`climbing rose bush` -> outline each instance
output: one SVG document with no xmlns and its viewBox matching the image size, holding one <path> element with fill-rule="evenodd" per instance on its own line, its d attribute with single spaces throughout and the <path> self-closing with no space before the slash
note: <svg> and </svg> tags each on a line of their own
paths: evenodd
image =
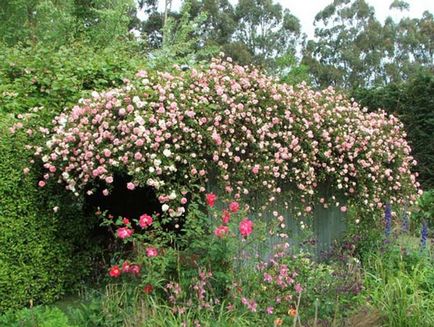
<svg viewBox="0 0 434 327">
<path fill-rule="evenodd" d="M 134 80 L 126 80 L 123 87 L 102 93 L 94 92 L 90 99 L 84 99 L 55 118 L 45 146 L 36 149 L 36 155 L 41 156 L 46 172 L 40 185 L 53 177 L 77 195 L 99 191 L 106 195 L 110 194 L 115 172 L 123 171 L 133 178 L 125 186 L 126 192 L 145 186 L 153 188 L 162 206 L 163 216 L 177 221 L 184 213 L 192 195 L 204 192 L 210 177 L 227 195 L 237 199 L 259 193 L 266 199 L 263 205 L 270 205 L 284 195 L 286 204 L 298 209 L 298 214 L 311 212 L 313 203 L 320 195 L 320 186 L 325 184 L 359 206 L 371 210 L 380 209 L 386 203 L 401 203 L 414 200 L 419 185 L 410 170 L 416 163 L 412 156 L 402 124 L 397 118 L 382 111 L 369 113 L 331 88 L 316 92 L 304 84 L 294 87 L 281 83 L 252 67 L 242 67 L 217 57 L 209 65 L 184 71 L 175 66 L 172 72 L 139 71 Z M 338 205 L 330 199 L 319 199 L 325 205 Z M 129 231 L 125 229 L 119 237 L 128 236 Z M 212 196 L 206 199 L 210 205 L 215 201 Z M 102 190 L 94 185 L 106 185 Z"/>
</svg>

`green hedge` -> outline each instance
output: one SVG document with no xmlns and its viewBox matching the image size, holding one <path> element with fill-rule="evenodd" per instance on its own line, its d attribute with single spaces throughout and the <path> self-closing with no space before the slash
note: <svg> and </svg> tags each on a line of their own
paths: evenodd
<svg viewBox="0 0 434 327">
<path fill-rule="evenodd" d="M 25 149 L 25 145 L 30 142 L 24 128 L 12 136 L 9 132 L 9 128 L 19 121 L 16 117 L 21 113 L 34 112 L 29 124 L 49 127 L 52 117 L 66 106 L 71 106 L 92 90 L 101 90 L 113 87 L 122 83 L 123 78 L 128 78 L 144 67 L 146 62 L 141 52 L 129 44 L 114 44 L 104 49 L 95 49 L 88 44 L 76 43 L 71 45 L 56 48 L 41 44 L 33 46 L 21 45 L 10 47 L 0 44 L 0 312 L 28 305 L 31 301 L 35 304 L 53 302 L 93 272 L 91 266 L 95 251 L 99 251 L 98 242 L 92 240 L 99 235 L 90 234 L 94 229 L 97 222 L 84 216 L 82 205 L 74 197 L 64 191 L 61 185 L 48 185 L 42 190 L 37 187 L 38 175 L 38 164 L 33 165 L 31 174 L 23 175 L 23 168 L 28 167 L 33 153 Z M 52 210 L 55 205 L 61 207 L 57 214 Z M 36 112 L 31 109 L 36 107 L 43 107 Z M 32 140 L 37 143 L 42 140 Z"/>
<path fill-rule="evenodd" d="M 12 308 L 18 308 L 32 303 L 51 303 L 67 290 L 86 278 L 90 271 L 92 246 L 89 234 L 96 223 L 83 216 L 80 203 L 61 190 L 58 185 L 49 185 L 43 190 L 37 187 L 38 172 L 34 170 L 25 176 L 22 169 L 29 166 L 30 152 L 24 148 L 28 140 L 24 129 L 11 136 L 9 128 L 17 120 L 9 115 L 0 115 L 0 268 L 0 312 Z M 56 214 L 52 208 L 60 203 L 61 208 Z"/>
<path fill-rule="evenodd" d="M 57 113 L 65 107 L 75 105 L 79 99 L 91 91 L 112 88 L 122 83 L 124 78 L 128 78 L 142 68 L 146 61 L 143 53 L 133 44 L 114 44 L 107 48 L 97 49 L 85 43 L 76 43 L 69 46 L 63 46 L 55 48 L 51 48 L 43 44 L 38 44 L 34 46 L 19 45 L 15 47 L 9 47 L 0 44 L 0 111 L 18 113 L 28 112 L 30 108 L 43 106 L 47 112 Z"/>
<path fill-rule="evenodd" d="M 406 82 L 397 84 L 390 84 L 386 87 L 369 89 L 359 89 L 353 92 L 353 97 L 364 106 L 368 107 L 371 110 L 383 109 L 398 116 L 404 124 L 407 132 L 414 156 L 418 162 L 418 171 L 420 175 L 419 179 L 424 189 L 429 189 L 434 188 L 434 143 L 433 139 L 434 131 L 434 72 L 428 71 L 419 73 L 419 74 Z"/>
</svg>

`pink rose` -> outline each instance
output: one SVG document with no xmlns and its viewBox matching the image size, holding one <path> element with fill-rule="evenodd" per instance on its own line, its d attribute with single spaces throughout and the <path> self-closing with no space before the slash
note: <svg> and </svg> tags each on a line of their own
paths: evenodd
<svg viewBox="0 0 434 327">
<path fill-rule="evenodd" d="M 149 257 L 156 257 L 158 254 L 158 252 L 156 248 L 154 247 L 147 247 L 146 250 L 146 255 Z"/>
<path fill-rule="evenodd" d="M 255 165 L 252 169 L 252 171 L 254 174 L 258 174 L 259 170 L 259 165 Z"/>
<path fill-rule="evenodd" d="M 127 184 L 127 189 L 132 190 L 136 189 L 135 188 L 135 187 L 134 183 L 130 182 L 128 183 Z"/>
<path fill-rule="evenodd" d="M 129 227 L 122 227 L 117 230 L 117 236 L 122 239 L 128 238 L 129 237 L 133 234 L 133 230 L 128 228 Z"/>
<path fill-rule="evenodd" d="M 134 275 L 136 275 L 136 276 L 140 274 L 141 269 L 139 265 L 138 264 L 134 264 L 130 266 L 129 272 Z"/>
<path fill-rule="evenodd" d="M 130 272 L 130 268 L 131 266 L 128 261 L 125 261 L 122 265 L 122 271 L 123 273 L 127 273 Z"/>
<path fill-rule="evenodd" d="M 222 220 L 223 224 L 228 224 L 228 223 L 230 219 L 230 212 L 226 210 L 223 211 Z"/>
<path fill-rule="evenodd" d="M 139 224 L 141 227 L 142 228 L 146 228 L 150 226 L 153 222 L 153 218 L 150 216 L 146 214 L 144 214 L 140 216 L 139 220 Z"/>
<path fill-rule="evenodd" d="M 253 222 L 247 218 L 245 218 L 240 222 L 239 226 L 239 230 L 241 235 L 245 237 L 249 236 L 252 233 L 253 229 Z"/>
<path fill-rule="evenodd" d="M 214 233 L 217 237 L 222 238 L 229 232 L 229 230 L 228 226 L 220 225 L 222 226 L 217 227 L 214 232 Z"/>
<path fill-rule="evenodd" d="M 235 201 L 234 201 L 230 203 L 229 206 L 229 210 L 233 213 L 239 212 L 238 211 L 240 207 L 239 203 Z"/>
<path fill-rule="evenodd" d="M 38 186 L 42 188 L 43 187 L 46 185 L 46 182 L 41 180 L 41 181 L 38 182 Z"/>
</svg>

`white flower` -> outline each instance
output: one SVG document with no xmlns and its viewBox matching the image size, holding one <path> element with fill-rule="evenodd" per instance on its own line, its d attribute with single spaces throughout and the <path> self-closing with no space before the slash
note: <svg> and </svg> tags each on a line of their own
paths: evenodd
<svg viewBox="0 0 434 327">
<path fill-rule="evenodd" d="M 170 195 L 169 194 L 169 199 L 172 200 L 174 200 L 176 198 L 176 194 L 175 191 L 172 191 Z"/>
<path fill-rule="evenodd" d="M 136 115 L 134 119 L 135 122 L 140 125 L 144 125 L 145 122 L 142 116 L 138 115 Z"/>
<path fill-rule="evenodd" d="M 178 207 L 176 212 L 176 216 L 178 217 L 183 216 L 181 215 L 185 212 L 185 208 L 183 207 Z"/>
<path fill-rule="evenodd" d="M 158 167 L 161 165 L 161 160 L 157 159 L 155 161 L 154 159 L 154 164 L 157 168 Z"/>
<path fill-rule="evenodd" d="M 171 152 L 169 149 L 165 149 L 163 152 L 164 156 L 169 157 L 170 157 L 172 153 Z"/>
<path fill-rule="evenodd" d="M 137 103 L 141 101 L 139 97 L 138 96 L 134 96 L 132 100 L 132 102 L 137 104 Z"/>
<path fill-rule="evenodd" d="M 162 207 L 162 211 L 165 212 L 169 209 L 169 206 L 167 204 L 163 204 Z"/>
<path fill-rule="evenodd" d="M 153 167 L 149 167 L 149 171 L 150 173 L 154 173 L 155 172 L 155 168 Z"/>
</svg>

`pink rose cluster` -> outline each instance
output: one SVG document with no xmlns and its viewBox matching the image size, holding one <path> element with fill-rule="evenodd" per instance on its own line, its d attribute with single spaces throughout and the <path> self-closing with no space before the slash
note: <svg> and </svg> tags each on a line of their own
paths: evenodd
<svg viewBox="0 0 434 327">
<path fill-rule="evenodd" d="M 402 203 L 409 198 L 414 201 L 419 185 L 411 169 L 415 165 L 402 123 L 397 118 L 382 111 L 369 113 L 331 88 L 316 92 L 304 83 L 294 87 L 280 82 L 255 68 L 243 67 L 217 57 L 207 66 L 186 71 L 179 69 L 170 73 L 143 71 L 121 88 L 100 93 L 94 92 L 92 98 L 86 99 L 56 117 L 45 146 L 35 150 L 35 154 L 41 158 L 46 171 L 43 182 L 51 178 L 64 183 L 65 187 L 76 194 L 85 189 L 91 181 L 98 180 L 107 184 L 106 195 L 111 190 L 114 172 L 122 169 L 130 174 L 132 179 L 125 187 L 129 191 L 146 186 L 154 189 L 166 216 L 177 220 L 184 214 L 187 203 L 185 194 L 197 194 L 196 184 L 203 193 L 211 172 L 222 189 L 235 198 L 260 193 L 271 203 L 283 192 L 287 192 L 286 198 L 304 210 L 317 195 L 321 184 L 329 181 L 334 190 L 357 202 L 361 206 L 374 210 L 381 208 L 385 202 Z M 294 189 L 287 191 L 281 185 L 295 185 Z M 211 197 L 206 200 L 211 207 L 216 201 Z"/>
<path fill-rule="evenodd" d="M 229 234 L 229 227 L 227 226 L 231 219 L 231 213 L 237 213 L 241 207 L 237 201 L 232 201 L 229 205 L 229 210 L 223 210 L 221 219 L 223 224 L 219 226 L 214 230 L 214 233 L 217 237 L 222 238 Z M 242 236 L 246 238 L 253 232 L 253 222 L 247 218 L 244 218 L 239 224 L 239 231 Z M 218 197 L 214 194 L 209 192 L 206 196 L 207 203 L 211 208 L 214 206 L 214 202 Z"/>
</svg>

